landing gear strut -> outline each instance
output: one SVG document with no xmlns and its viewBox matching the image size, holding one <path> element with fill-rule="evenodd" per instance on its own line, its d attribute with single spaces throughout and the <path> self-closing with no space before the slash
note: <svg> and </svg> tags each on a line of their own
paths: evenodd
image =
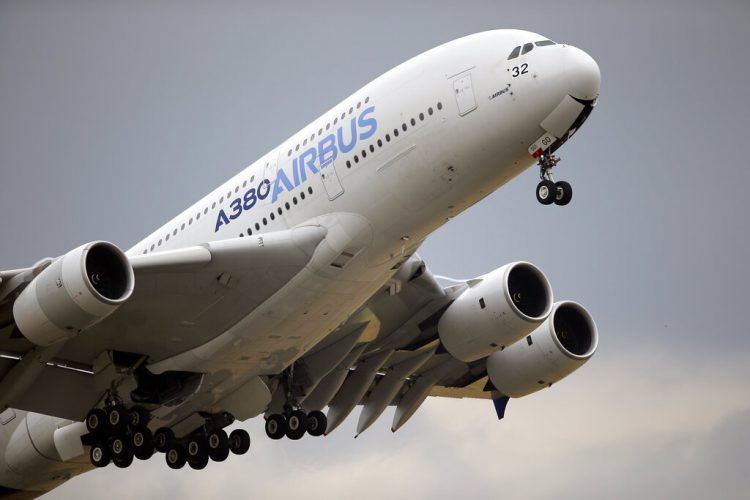
<svg viewBox="0 0 750 500">
<path fill-rule="evenodd" d="M 324 434 L 327 427 L 327 418 L 321 411 L 306 412 L 299 404 L 292 389 L 294 373 L 292 365 L 280 382 L 285 392 L 286 400 L 282 414 L 275 413 L 270 415 L 266 418 L 265 430 L 268 437 L 275 440 L 281 439 L 285 436 L 292 440 L 300 440 L 306 433 L 312 436 L 320 436 Z"/>
<path fill-rule="evenodd" d="M 537 186 L 536 191 L 537 200 L 544 205 L 549 205 L 553 203 L 561 206 L 566 205 L 572 200 L 572 187 L 568 182 L 562 181 L 555 182 L 552 172 L 552 168 L 558 164 L 561 159 L 553 154 L 542 154 L 539 159 L 538 165 L 540 168 L 540 178 L 542 179 Z"/>
</svg>

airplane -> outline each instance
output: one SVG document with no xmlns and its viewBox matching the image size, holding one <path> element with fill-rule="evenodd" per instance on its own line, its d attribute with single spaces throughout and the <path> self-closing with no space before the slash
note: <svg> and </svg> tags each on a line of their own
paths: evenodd
<svg viewBox="0 0 750 500">
<path fill-rule="evenodd" d="M 590 313 L 576 301 L 554 301 L 551 285 L 542 271 L 531 262 L 512 262 L 473 279 L 442 285 L 415 251 L 432 232 L 530 167 L 540 168 L 536 197 L 541 204 L 564 206 L 572 200 L 571 184 L 553 179 L 557 150 L 582 126 L 596 105 L 600 84 L 600 67 L 586 52 L 526 30 L 494 30 L 463 37 L 422 53 L 373 80 L 126 251 L 104 240 L 86 243 L 57 258 L 46 258 L 27 268 L 0 272 L 0 495 L 39 495 L 79 474 L 112 463 L 121 469 L 162 452 L 168 467 L 199 469 L 249 451 L 250 437 L 245 429 L 224 430 L 234 422 L 263 416 L 269 439 L 293 439 L 330 434 L 360 405 L 357 435 L 367 430 L 390 405 L 396 409 L 390 429 L 395 432 L 408 421 L 428 396 L 492 399 L 498 418 L 504 418 L 507 402 L 551 386 L 587 362 L 597 349 L 599 332 Z"/>
</svg>

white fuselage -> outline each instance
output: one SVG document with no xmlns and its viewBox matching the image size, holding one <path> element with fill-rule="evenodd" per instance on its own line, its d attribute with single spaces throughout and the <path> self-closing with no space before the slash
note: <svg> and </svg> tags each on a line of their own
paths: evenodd
<svg viewBox="0 0 750 500">
<path fill-rule="evenodd" d="M 525 31 L 501 30 L 472 35 L 433 49 L 404 63 L 371 82 L 129 250 L 130 255 L 169 250 L 226 238 L 251 237 L 310 223 L 339 228 L 353 240 L 343 251 L 357 256 L 342 269 L 317 269 L 287 286 L 228 331 L 205 344 L 154 365 L 155 370 L 177 369 L 209 372 L 231 368 L 235 375 L 279 372 L 336 328 L 392 276 L 394 267 L 412 253 L 431 232 L 535 163 L 527 148 L 545 132 L 540 124 L 568 94 L 580 99 L 592 99 L 585 82 L 579 84 L 575 71 L 590 58 L 577 48 L 563 45 L 544 46 L 508 61 L 512 48 L 545 38 Z"/>
<path fill-rule="evenodd" d="M 151 412 L 154 419 L 166 422 L 210 406 L 254 375 L 277 374 L 322 341 L 389 281 L 400 264 L 407 259 L 430 233 L 535 163 L 528 148 L 549 131 L 541 125 L 567 99 L 593 101 L 598 91 L 598 67 L 588 55 L 574 47 L 552 44 L 533 45 L 545 37 L 524 31 L 503 30 L 481 33 L 450 42 L 411 59 L 369 83 L 127 251 L 129 258 L 239 237 L 257 239 L 259 245 L 274 232 L 308 225 L 324 226 L 327 235 L 303 270 L 232 327 L 179 349 L 163 359 L 154 359 L 148 367 L 155 373 L 171 370 L 197 371 L 207 374 L 199 392 L 176 409 L 160 408 Z M 16 426 L 0 427 L 0 442 L 7 443 L 0 483 L 16 488 L 46 490 L 91 467 L 84 456 L 62 462 L 29 446 L 21 418 Z M 42 427 L 54 430 L 61 419 L 29 413 L 26 418 L 43 419 Z M 524 45 L 530 48 L 509 59 L 511 52 Z M 30 467 L 34 475 L 17 473 Z"/>
</svg>

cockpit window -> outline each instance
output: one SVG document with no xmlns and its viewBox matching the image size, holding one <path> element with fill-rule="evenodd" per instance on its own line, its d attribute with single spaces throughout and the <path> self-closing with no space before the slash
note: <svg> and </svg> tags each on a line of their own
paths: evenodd
<svg viewBox="0 0 750 500">
<path fill-rule="evenodd" d="M 525 54 L 529 52 L 534 48 L 534 44 L 532 43 L 527 43 L 523 45 L 523 46 L 521 54 Z"/>
<path fill-rule="evenodd" d="M 508 60 L 510 60 L 515 58 L 519 55 L 521 47 L 519 46 L 518 46 L 513 49 L 508 58 Z"/>
<path fill-rule="evenodd" d="M 550 40 L 541 40 L 543 41 L 539 41 L 535 42 L 535 45 L 538 47 L 544 46 L 555 45 L 556 43 Z"/>
</svg>

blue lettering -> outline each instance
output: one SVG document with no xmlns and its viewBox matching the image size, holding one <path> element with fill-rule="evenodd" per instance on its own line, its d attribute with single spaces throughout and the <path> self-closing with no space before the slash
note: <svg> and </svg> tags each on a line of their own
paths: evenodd
<svg viewBox="0 0 750 500">
<path fill-rule="evenodd" d="M 256 192 L 255 188 L 251 188 L 244 194 L 244 202 L 243 206 L 244 210 L 249 210 L 255 205 L 257 201 Z"/>
<path fill-rule="evenodd" d="M 278 197 L 285 189 L 290 192 L 294 189 L 286 174 L 283 169 L 279 169 L 277 175 L 278 173 L 274 186 L 272 196 L 272 203 L 276 201 Z"/>
<path fill-rule="evenodd" d="M 336 139 L 334 135 L 330 134 L 322 139 L 318 144 L 318 157 L 321 168 L 336 159 L 338 152 L 336 146 Z"/>
<path fill-rule="evenodd" d="M 350 123 L 351 127 L 351 141 L 347 145 L 343 138 L 343 125 L 339 128 L 337 132 L 338 138 L 338 148 L 341 153 L 347 153 L 353 149 L 355 145 L 357 140 L 356 131 L 356 119 L 352 118 Z"/>
<path fill-rule="evenodd" d="M 306 167 L 310 168 L 311 173 L 317 173 L 318 171 L 314 164 L 316 159 L 317 153 L 317 148 L 310 148 L 302 153 L 299 158 L 299 166 L 301 177 L 301 182 L 305 182 L 307 179 L 305 168 Z M 307 157 L 310 160 L 306 160 Z"/>
<path fill-rule="evenodd" d="M 371 113 L 376 109 L 372 106 L 367 108 L 359 115 L 358 120 L 358 124 L 359 128 L 369 127 L 369 130 L 363 131 L 360 132 L 359 137 L 360 140 L 365 140 L 373 136 L 377 128 L 377 122 L 375 118 L 366 118 L 366 114 L 367 115 Z"/>
<path fill-rule="evenodd" d="M 257 195 L 260 200 L 264 199 L 269 195 L 270 191 L 270 182 L 268 179 L 264 179 L 260 184 L 257 189 Z M 265 191 L 263 194 L 260 190 L 265 187 Z"/>
<path fill-rule="evenodd" d="M 237 218 L 242 212 L 242 201 L 240 198 L 236 198 L 231 202 L 230 206 L 233 210 L 232 214 L 230 214 L 229 218 L 233 220 Z"/>
<path fill-rule="evenodd" d="M 298 158 L 295 157 L 293 160 L 293 178 L 295 187 L 299 185 L 300 183 L 300 179 L 298 163 Z"/>
<path fill-rule="evenodd" d="M 216 233 L 223 224 L 228 224 L 229 220 L 226 215 L 223 210 L 219 211 L 215 227 L 215 231 Z"/>
</svg>

